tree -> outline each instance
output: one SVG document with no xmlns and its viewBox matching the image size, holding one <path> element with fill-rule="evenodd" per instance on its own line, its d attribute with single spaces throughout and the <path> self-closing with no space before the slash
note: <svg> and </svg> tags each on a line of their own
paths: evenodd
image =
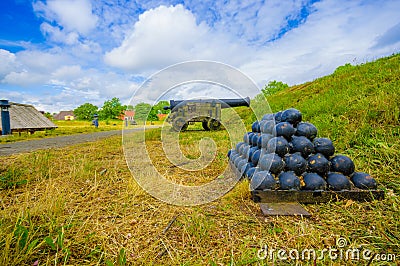
<svg viewBox="0 0 400 266">
<path fill-rule="evenodd" d="M 53 120 L 53 115 L 49 112 L 45 112 L 43 115 L 50 120 Z"/>
<path fill-rule="evenodd" d="M 74 114 L 78 120 L 91 120 L 93 119 L 93 115 L 98 112 L 98 107 L 90 103 L 85 103 L 75 109 L 73 110 Z"/>
<path fill-rule="evenodd" d="M 164 106 L 168 106 L 170 105 L 168 101 L 161 101 L 159 102 L 151 108 L 155 110 L 156 114 L 166 114 L 170 113 L 170 109 L 164 110 Z"/>
<path fill-rule="evenodd" d="M 153 106 L 150 111 L 147 117 L 147 120 L 150 121 L 157 121 L 159 120 L 158 115 L 157 117 L 158 111 L 153 107 L 155 106 Z"/>
<path fill-rule="evenodd" d="M 115 119 L 119 117 L 123 112 L 126 108 L 126 106 L 122 106 L 122 105 L 120 102 L 119 98 L 115 97 L 110 100 L 105 101 L 102 108 L 99 113 L 99 117 L 104 120 L 107 119 Z"/>
<path fill-rule="evenodd" d="M 150 104 L 146 103 L 140 103 L 136 105 L 134 109 L 135 111 L 135 120 L 145 121 L 148 119 L 148 115 L 150 112 L 152 108 L 152 107 Z"/>
<path fill-rule="evenodd" d="M 156 104 L 157 105 L 152 106 L 152 107 L 147 118 L 148 121 L 158 121 L 159 119 L 158 114 L 166 114 L 170 112 L 169 108 L 167 111 L 166 109 L 165 111 L 164 106 L 169 106 L 169 102 L 167 101 L 161 101 Z"/>
<path fill-rule="evenodd" d="M 270 81 L 262 90 L 262 91 L 265 96 L 269 96 L 281 91 L 289 87 L 288 84 L 284 83 L 280 81 L 278 83 L 275 79 L 274 81 Z"/>
</svg>

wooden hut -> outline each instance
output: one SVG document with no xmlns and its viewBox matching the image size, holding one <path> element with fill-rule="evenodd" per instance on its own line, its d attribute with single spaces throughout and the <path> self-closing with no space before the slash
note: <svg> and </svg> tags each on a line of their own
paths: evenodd
<svg viewBox="0 0 400 266">
<path fill-rule="evenodd" d="M 11 132 L 19 132 L 26 131 L 32 133 L 36 131 L 51 129 L 57 128 L 57 126 L 31 105 L 10 102 L 9 112 L 10 118 Z M 0 127 L 1 129 L 1 122 Z M 1 119 L 1 113 L 0 116 Z"/>
</svg>

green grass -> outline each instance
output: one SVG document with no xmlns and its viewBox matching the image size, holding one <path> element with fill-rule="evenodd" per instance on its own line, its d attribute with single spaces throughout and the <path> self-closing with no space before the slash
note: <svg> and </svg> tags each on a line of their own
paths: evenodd
<svg viewBox="0 0 400 266">
<path fill-rule="evenodd" d="M 0 136 L 0 144 L 4 143 L 22 141 L 36 139 L 59 136 L 77 134 L 97 132 L 115 130 L 121 130 L 124 125 L 124 121 L 118 120 L 109 120 L 105 121 L 101 120 L 99 122 L 99 127 L 95 128 L 90 121 L 83 121 L 73 120 L 71 121 L 57 120 L 52 122 L 57 125 L 58 128 L 49 130 L 36 131 L 35 133 L 31 134 L 27 132 L 21 132 L 20 134 L 16 132 L 9 136 Z M 162 125 L 163 121 L 153 121 L 155 122 L 146 121 L 146 126 L 147 125 Z M 138 125 L 130 126 L 128 128 L 142 127 L 145 123 L 142 121 L 138 121 Z"/>
<path fill-rule="evenodd" d="M 9 136 L 0 136 L 0 143 L 4 143 L 29 140 L 66 135 L 97 132 L 112 130 L 120 130 L 123 125 L 123 121 L 119 120 L 99 121 L 99 127 L 97 128 L 91 125 L 91 121 L 83 121 L 73 120 L 71 121 L 57 120 L 53 122 L 57 125 L 57 129 L 37 131 L 35 133 L 31 134 L 27 132 L 21 132 L 20 134 L 16 132 Z"/>
<path fill-rule="evenodd" d="M 372 173 L 386 188 L 393 189 L 396 193 L 400 193 L 398 178 L 400 174 L 400 69 L 400 55 L 395 55 L 388 58 L 380 59 L 374 62 L 356 66 L 346 65 L 338 68 L 333 74 L 302 85 L 292 87 L 287 90 L 271 96 L 267 99 L 273 111 L 277 111 L 292 107 L 302 111 L 304 120 L 315 124 L 319 131 L 319 136 L 332 138 L 338 153 L 349 155 L 355 162 L 357 170 Z"/>
<path fill-rule="evenodd" d="M 278 249 L 334 248 L 336 239 L 343 236 L 351 247 L 365 247 L 376 253 L 394 253 L 400 260 L 400 181 L 399 96 L 400 56 L 396 55 L 359 66 L 340 67 L 334 74 L 302 85 L 292 87 L 267 99 L 274 112 L 292 106 L 302 111 L 304 119 L 315 124 L 319 130 L 319 135 L 332 138 L 338 153 L 346 154 L 354 159 L 357 169 L 371 173 L 379 181 L 379 188 L 385 190 L 385 200 L 366 203 L 349 201 L 305 205 L 306 209 L 312 214 L 312 218 L 292 217 L 263 217 L 257 204 L 249 199 L 248 181 L 240 182 L 230 193 L 212 203 L 195 207 L 177 207 L 160 202 L 143 191 L 132 178 L 122 152 L 121 138 L 113 137 L 91 143 L 0 158 L 0 265 L 32 265 L 36 260 L 42 265 L 245 265 L 297 264 L 314 265 L 314 261 L 300 261 L 258 260 L 257 251 L 266 244 L 271 248 Z M 201 173 L 197 171 L 187 173 L 172 165 L 164 156 L 160 140 L 160 128 L 146 131 L 146 145 L 158 170 L 174 180 L 188 184 L 198 184 L 224 169 L 227 163 L 226 154 L 229 148 L 229 139 L 225 131 L 211 132 L 197 131 L 195 125 L 191 131 L 182 133 L 179 140 L 182 152 L 190 158 L 199 158 L 198 142 L 204 137 L 213 138 L 217 145 L 217 154 L 213 163 Z M 315 265 L 367 265 L 366 261 L 328 260 L 316 260 Z M 237 108 L 248 127 L 255 117 L 245 108 Z M 388 263 L 375 261 L 370 265 L 388 265 Z"/>
</svg>

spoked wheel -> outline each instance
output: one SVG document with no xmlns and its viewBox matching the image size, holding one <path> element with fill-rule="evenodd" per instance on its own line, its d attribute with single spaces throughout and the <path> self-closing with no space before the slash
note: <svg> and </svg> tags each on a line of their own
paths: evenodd
<svg viewBox="0 0 400 266">
<path fill-rule="evenodd" d="M 204 129 L 204 130 L 209 131 L 210 129 L 208 126 L 208 121 L 204 121 L 203 120 L 202 125 Z"/>
<path fill-rule="evenodd" d="M 208 127 L 209 129 L 214 131 L 215 130 L 219 130 L 221 128 L 221 124 L 218 120 L 214 119 L 210 119 L 208 122 Z"/>
<path fill-rule="evenodd" d="M 173 129 L 178 132 L 181 131 L 185 131 L 187 129 L 188 125 L 188 123 L 186 123 L 186 121 L 182 118 L 177 118 L 173 123 Z"/>
</svg>

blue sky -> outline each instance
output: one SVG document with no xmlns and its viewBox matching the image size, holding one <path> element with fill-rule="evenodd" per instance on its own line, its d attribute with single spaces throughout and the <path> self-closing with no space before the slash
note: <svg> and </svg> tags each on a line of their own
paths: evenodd
<svg viewBox="0 0 400 266">
<path fill-rule="evenodd" d="M 302 83 L 333 72 L 336 67 L 348 63 L 357 64 L 400 52 L 400 0 L 378 0 L 331 0 L 311 1 L 303 0 L 281 1 L 277 0 L 245 1 L 196 1 L 124 0 L 0 0 L 0 97 L 16 102 L 32 104 L 38 109 L 52 112 L 73 109 L 86 101 L 101 106 L 105 100 L 118 97 L 126 104 L 140 84 L 154 73 L 172 64 L 193 60 L 209 60 L 221 62 L 237 68 L 250 77 L 261 87 L 272 80 L 279 80 L 291 85 Z M 190 97 L 190 91 L 179 93 L 179 97 Z M 152 98 L 142 99 L 151 102 Z"/>
</svg>

